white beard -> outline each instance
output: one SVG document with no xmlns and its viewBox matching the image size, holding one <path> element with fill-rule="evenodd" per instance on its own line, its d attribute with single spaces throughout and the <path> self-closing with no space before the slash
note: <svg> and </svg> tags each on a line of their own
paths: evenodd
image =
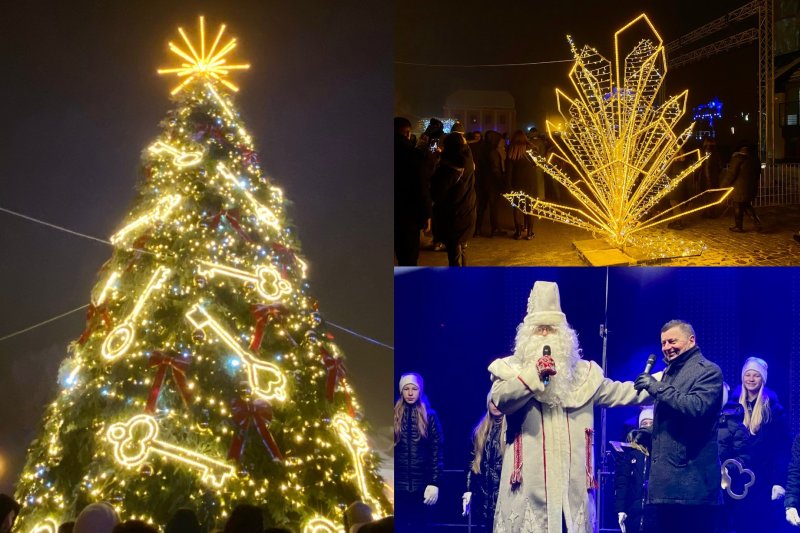
<svg viewBox="0 0 800 533">
<path fill-rule="evenodd" d="M 534 335 L 536 325 L 523 322 L 518 329 L 514 354 L 518 359 L 523 367 L 536 364 L 542 356 L 544 346 L 549 346 L 551 350 L 551 356 L 555 362 L 556 375 L 551 376 L 550 380 L 543 393 L 537 394 L 538 398 L 544 403 L 551 405 L 564 405 L 564 401 L 574 389 L 574 372 L 576 364 L 581 358 L 581 353 L 575 331 L 566 324 L 546 336 Z"/>
</svg>

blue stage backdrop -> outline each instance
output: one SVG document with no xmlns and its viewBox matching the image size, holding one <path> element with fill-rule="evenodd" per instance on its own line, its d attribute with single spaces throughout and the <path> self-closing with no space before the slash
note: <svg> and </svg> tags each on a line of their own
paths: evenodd
<svg viewBox="0 0 800 533">
<path fill-rule="evenodd" d="M 748 356 L 762 356 L 769 364 L 769 384 L 789 412 L 793 434 L 800 430 L 800 268 L 650 268 L 515 268 L 395 269 L 395 376 L 414 370 L 425 378 L 425 392 L 441 418 L 445 440 L 445 466 L 449 469 L 466 469 L 471 451 L 470 432 L 486 409 L 486 395 L 490 388 L 487 366 L 493 359 L 512 354 L 516 330 L 525 315 L 528 296 L 535 280 L 555 281 L 559 284 L 562 307 L 570 324 L 577 330 L 585 358 L 602 363 L 601 324 L 608 323 L 607 347 L 608 377 L 618 380 L 632 380 L 642 371 L 649 353 L 657 353 L 659 361 L 654 371 L 664 369 L 660 347 L 660 327 L 669 320 L 679 318 L 690 322 L 696 330 L 697 341 L 705 356 L 719 364 L 732 390 L 740 383 L 741 365 Z M 639 414 L 636 408 L 608 409 L 607 440 L 624 440 L 624 421 Z M 599 415 L 596 419 L 597 446 L 601 432 Z"/>
</svg>

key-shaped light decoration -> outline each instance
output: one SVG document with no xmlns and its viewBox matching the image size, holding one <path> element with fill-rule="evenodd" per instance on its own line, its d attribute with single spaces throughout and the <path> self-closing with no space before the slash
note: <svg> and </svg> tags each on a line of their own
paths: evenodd
<svg viewBox="0 0 800 533">
<path fill-rule="evenodd" d="M 335 431 L 344 444 L 348 449 L 352 457 L 355 467 L 358 486 L 361 496 L 364 501 L 368 502 L 378 516 L 384 516 L 380 503 L 368 493 L 364 469 L 364 456 L 369 452 L 369 448 L 367 438 L 364 432 L 357 426 L 352 418 L 341 413 L 334 416 L 331 423 Z"/>
<path fill-rule="evenodd" d="M 159 425 L 151 415 L 141 414 L 133 417 L 126 422 L 112 424 L 109 428 L 106 435 L 114 448 L 114 457 L 121 464 L 127 467 L 136 467 L 142 464 L 150 453 L 155 453 L 169 459 L 178 461 L 200 470 L 202 481 L 219 489 L 234 473 L 234 467 L 224 462 L 219 461 L 185 448 L 180 447 L 158 440 Z"/>
<path fill-rule="evenodd" d="M 58 527 L 57 523 L 52 518 L 48 518 L 38 523 L 30 530 L 30 533 L 57 533 Z"/>
<path fill-rule="evenodd" d="M 182 199 L 181 195 L 173 194 L 160 199 L 152 210 L 139 217 L 127 225 L 109 238 L 111 242 L 116 245 L 123 241 L 132 232 L 141 227 L 149 225 L 156 221 L 164 221 L 179 203 Z"/>
<path fill-rule="evenodd" d="M 187 167 L 196 165 L 202 160 L 204 153 L 202 147 L 198 146 L 200 149 L 195 151 L 185 152 L 181 151 L 170 145 L 161 141 L 157 141 L 148 148 L 150 152 L 157 155 L 159 154 L 166 153 L 172 155 L 173 163 L 174 164 L 179 167 Z"/>
<path fill-rule="evenodd" d="M 252 206 L 257 216 L 261 221 L 277 230 L 281 229 L 279 220 L 272 210 L 257 201 L 249 191 L 243 190 L 245 196 Z M 245 189 L 239 181 L 221 161 L 216 167 L 219 173 L 227 180 L 236 187 L 240 189 Z"/>
<path fill-rule="evenodd" d="M 101 352 L 104 358 L 111 360 L 115 359 L 126 353 L 133 342 L 135 336 L 134 323 L 140 313 L 151 293 L 161 288 L 171 273 L 170 269 L 160 265 L 153 274 L 144 290 L 137 300 L 131 313 L 113 330 L 109 334 L 106 338 L 101 349 Z"/>
<path fill-rule="evenodd" d="M 211 317 L 207 311 L 197 303 L 186 314 L 187 320 L 195 327 L 202 330 L 206 333 L 211 330 L 237 355 L 247 372 L 249 384 L 255 395 L 266 400 L 284 401 L 287 396 L 287 380 L 280 370 L 276 365 L 259 359 L 254 355 L 240 346 L 230 333 Z"/>
<path fill-rule="evenodd" d="M 109 291 L 120 277 L 120 273 L 114 270 L 109 276 L 105 283 L 103 288 L 94 303 L 95 306 L 99 306 L 104 303 Z"/>
<path fill-rule="evenodd" d="M 198 261 L 199 265 L 197 269 L 198 275 L 212 278 L 217 274 L 240 279 L 246 282 L 250 282 L 254 284 L 257 291 L 264 299 L 271 302 L 279 300 L 282 295 L 291 293 L 291 284 L 287 281 L 281 278 L 280 274 L 275 268 L 266 266 L 259 266 L 254 273 L 237 269 L 232 267 L 205 261 Z"/>
</svg>

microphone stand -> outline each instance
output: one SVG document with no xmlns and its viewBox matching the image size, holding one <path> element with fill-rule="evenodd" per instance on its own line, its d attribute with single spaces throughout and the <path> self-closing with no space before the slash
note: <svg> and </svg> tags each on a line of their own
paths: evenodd
<svg viewBox="0 0 800 533">
<path fill-rule="evenodd" d="M 598 475 L 599 482 L 596 500 L 596 515 L 598 518 L 598 530 L 602 531 L 605 515 L 603 502 L 604 498 L 603 495 L 610 473 L 608 469 L 607 434 L 606 422 L 607 408 L 603 407 L 600 410 L 600 428 L 601 432 L 600 451 L 601 460 Z M 606 266 L 604 323 L 599 326 L 599 333 L 602 339 L 602 365 L 603 375 L 607 377 L 607 351 L 608 333 L 607 320 L 608 300 L 609 278 L 609 268 Z"/>
</svg>

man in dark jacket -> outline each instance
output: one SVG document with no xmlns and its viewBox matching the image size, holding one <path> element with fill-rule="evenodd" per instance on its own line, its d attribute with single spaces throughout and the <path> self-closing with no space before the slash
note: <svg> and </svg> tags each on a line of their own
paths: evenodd
<svg viewBox="0 0 800 533">
<path fill-rule="evenodd" d="M 395 204 L 394 208 L 395 218 L 394 236 L 395 242 L 395 254 L 399 266 L 416 266 L 419 254 L 421 229 L 429 228 L 431 216 L 431 203 L 427 178 L 424 174 L 424 157 L 413 145 L 410 139 L 411 124 L 405 117 L 394 117 L 394 156 Z"/>
<path fill-rule="evenodd" d="M 748 213 L 752 217 L 755 227 L 760 232 L 762 228 L 761 222 L 751 203 L 757 196 L 761 169 L 761 164 L 754 147 L 747 143 L 741 143 L 736 152 L 732 155 L 723 185 L 725 187 L 734 187 L 731 197 L 734 207 L 735 225 L 729 229 L 735 232 L 744 232 L 743 225 L 744 214 Z"/>
<path fill-rule="evenodd" d="M 667 366 L 660 381 L 647 373 L 640 374 L 633 386 L 638 390 L 645 390 L 655 398 L 651 459 L 647 502 L 653 506 L 656 531 L 667 533 L 714 532 L 718 506 L 721 502 L 720 484 L 721 478 L 717 439 L 717 421 L 722 401 L 722 372 L 718 366 L 704 357 L 696 343 L 695 333 L 691 325 L 681 320 L 671 320 L 661 328 L 661 345 Z"/>
</svg>

